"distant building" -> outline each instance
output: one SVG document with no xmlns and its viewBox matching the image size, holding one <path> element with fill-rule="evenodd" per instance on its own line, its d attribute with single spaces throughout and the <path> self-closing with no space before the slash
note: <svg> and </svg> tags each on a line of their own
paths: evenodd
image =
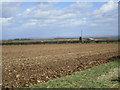
<svg viewBox="0 0 120 90">
<path fill-rule="evenodd" d="M 90 41 L 95 41 L 95 39 L 93 38 L 88 38 L 85 40 Z"/>
</svg>

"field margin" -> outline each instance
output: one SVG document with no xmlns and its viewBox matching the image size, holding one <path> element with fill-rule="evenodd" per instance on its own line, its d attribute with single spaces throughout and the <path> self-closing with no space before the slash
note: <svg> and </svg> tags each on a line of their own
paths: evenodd
<svg viewBox="0 0 120 90">
<path fill-rule="evenodd" d="M 115 76 L 115 78 L 112 74 L 112 77 L 107 80 L 107 79 L 105 80 L 97 81 L 97 78 L 103 75 L 105 76 L 106 75 L 110 72 L 111 72 L 112 69 L 112 71 L 116 68 L 118 68 L 118 61 L 113 61 L 115 62 L 111 62 L 97 66 L 90 69 L 88 69 L 84 71 L 76 72 L 75 74 L 66 76 L 66 77 L 59 78 L 54 80 L 50 80 L 46 83 L 43 83 L 38 85 L 30 86 L 30 88 L 118 88 L 118 83 L 117 81 L 113 82 L 115 81 L 111 81 L 111 80 L 119 78 Z"/>
</svg>

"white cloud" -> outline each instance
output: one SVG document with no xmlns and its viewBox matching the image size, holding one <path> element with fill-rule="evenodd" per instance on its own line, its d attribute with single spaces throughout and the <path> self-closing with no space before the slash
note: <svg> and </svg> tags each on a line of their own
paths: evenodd
<svg viewBox="0 0 120 90">
<path fill-rule="evenodd" d="M 14 15 L 14 18 L 11 23 L 13 23 L 13 25 L 18 23 L 20 25 L 24 25 L 25 23 L 25 26 L 34 25 L 39 25 L 46 24 L 42 26 L 44 26 L 53 24 L 60 25 L 62 26 L 63 23 L 63 26 L 68 24 L 69 25 L 73 25 L 71 26 L 77 25 L 81 25 L 87 23 L 87 22 L 96 23 L 110 22 L 110 20 L 108 19 L 104 19 L 107 17 L 103 17 L 102 14 L 104 12 L 113 11 L 116 7 L 116 3 L 112 2 L 110 2 L 106 4 L 105 4 L 99 8 L 99 9 L 92 12 L 92 10 L 88 15 L 88 12 L 86 10 L 92 7 L 93 6 L 92 3 L 82 3 L 78 2 L 80 3 L 74 3 L 68 6 L 63 9 L 57 10 L 54 9 L 54 7 L 56 3 L 37 3 L 39 4 L 31 8 L 26 9 L 25 12 L 22 13 L 16 16 L 16 18 Z M 12 10 L 14 8 L 16 8 L 16 6 L 20 6 L 20 3 L 14 3 L 16 4 L 15 6 L 11 6 Z M 9 2 L 7 7 L 5 8 L 10 7 L 11 4 Z M 83 10 L 84 10 L 84 12 L 78 12 L 82 10 Z M 75 10 L 71 12 L 68 12 L 72 10 Z M 6 4 L 7 6 L 7 3 L 5 3 Z"/>
<path fill-rule="evenodd" d="M 10 21 L 12 20 L 12 17 L 8 18 L 0 18 L 0 23 L 1 27 L 2 25 L 6 26 L 11 25 Z"/>
<path fill-rule="evenodd" d="M 5 23 L 13 18 L 0 18 L 0 22 L 1 20 L 4 24 Z"/>
<path fill-rule="evenodd" d="M 109 12 L 117 8 L 117 3 L 112 1 L 107 4 L 103 5 L 100 9 L 103 13 Z"/>
<path fill-rule="evenodd" d="M 109 2 L 106 4 L 105 4 L 93 13 L 97 14 L 101 14 L 111 12 L 116 9 L 118 8 L 118 3 L 116 2 L 111 1 Z"/>
<path fill-rule="evenodd" d="M 54 8 L 54 5 L 58 4 L 54 2 L 55 3 L 44 2 L 40 2 L 37 6 L 36 8 L 42 10 L 49 10 Z"/>
<path fill-rule="evenodd" d="M 76 26 L 85 25 L 87 23 L 86 20 L 78 19 L 79 20 L 73 19 L 66 19 L 68 20 L 64 20 L 56 24 L 60 25 L 58 26 L 61 27 L 72 27 Z"/>
<path fill-rule="evenodd" d="M 100 7 L 92 12 L 91 11 L 91 15 L 89 15 L 89 19 L 88 22 L 89 24 L 88 25 L 95 27 L 103 26 L 107 26 L 111 27 L 113 23 L 114 24 L 117 24 L 118 16 L 118 4 L 115 2 L 112 1 L 108 2 L 104 4 Z"/>
<path fill-rule="evenodd" d="M 76 2 L 78 3 L 75 3 L 66 8 L 68 10 L 73 12 L 74 11 L 80 11 L 81 12 L 83 10 L 90 9 L 92 7 L 92 3 L 88 2 L 88 3 L 83 2 L 85 3 L 80 2 Z"/>
<path fill-rule="evenodd" d="M 58 20 L 52 19 L 49 19 L 45 20 L 45 23 L 54 23 Z"/>
<path fill-rule="evenodd" d="M 72 18 L 76 18 L 77 15 L 73 13 L 64 13 L 63 15 L 59 15 L 58 17 L 58 15 L 53 18 L 60 19 L 67 19 Z"/>
<path fill-rule="evenodd" d="M 52 7 L 57 3 L 40 3 L 36 6 L 31 8 L 26 9 L 26 10 L 22 15 L 22 17 L 27 18 L 38 18 L 36 19 L 40 18 L 44 18 L 42 19 L 47 18 L 49 19 L 50 18 L 62 19 L 75 18 L 77 16 L 79 16 L 83 14 L 81 13 L 77 12 L 81 10 L 80 9 L 82 10 L 83 8 L 84 10 L 90 8 L 91 7 L 91 3 L 75 3 L 63 9 L 57 10 L 56 11 L 55 7 Z M 72 12 L 68 12 L 71 11 L 72 10 Z"/>
</svg>

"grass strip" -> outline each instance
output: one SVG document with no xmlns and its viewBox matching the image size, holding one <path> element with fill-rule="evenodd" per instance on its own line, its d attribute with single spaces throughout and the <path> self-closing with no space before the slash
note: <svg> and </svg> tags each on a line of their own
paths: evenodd
<svg viewBox="0 0 120 90">
<path fill-rule="evenodd" d="M 39 84 L 37 85 L 30 86 L 30 88 L 118 88 L 119 84 L 119 82 L 117 81 L 112 81 L 113 79 L 117 79 L 118 77 L 118 63 L 119 62 L 115 61 L 113 62 L 112 62 L 104 64 L 94 67 L 90 69 L 88 69 L 84 71 L 76 72 L 75 74 L 66 76 L 67 77 L 58 78 L 54 80 L 49 80 L 48 82 Z"/>
</svg>

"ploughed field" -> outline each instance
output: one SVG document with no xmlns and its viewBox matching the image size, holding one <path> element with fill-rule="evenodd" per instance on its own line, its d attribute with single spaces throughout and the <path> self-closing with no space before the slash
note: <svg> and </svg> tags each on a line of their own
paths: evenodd
<svg viewBox="0 0 120 90">
<path fill-rule="evenodd" d="M 48 80 L 53 79 L 60 77 L 66 76 L 67 75 L 74 74 L 74 72 L 81 71 L 98 65 L 101 64 L 116 60 L 117 60 L 118 52 L 118 44 L 52 44 L 54 45 L 51 44 L 47 45 L 23 45 L 7 46 L 3 46 L 2 57 L 3 62 L 2 63 L 2 79 L 3 87 L 26 87 L 31 85 L 38 84 L 43 82 L 47 82 Z"/>
</svg>

